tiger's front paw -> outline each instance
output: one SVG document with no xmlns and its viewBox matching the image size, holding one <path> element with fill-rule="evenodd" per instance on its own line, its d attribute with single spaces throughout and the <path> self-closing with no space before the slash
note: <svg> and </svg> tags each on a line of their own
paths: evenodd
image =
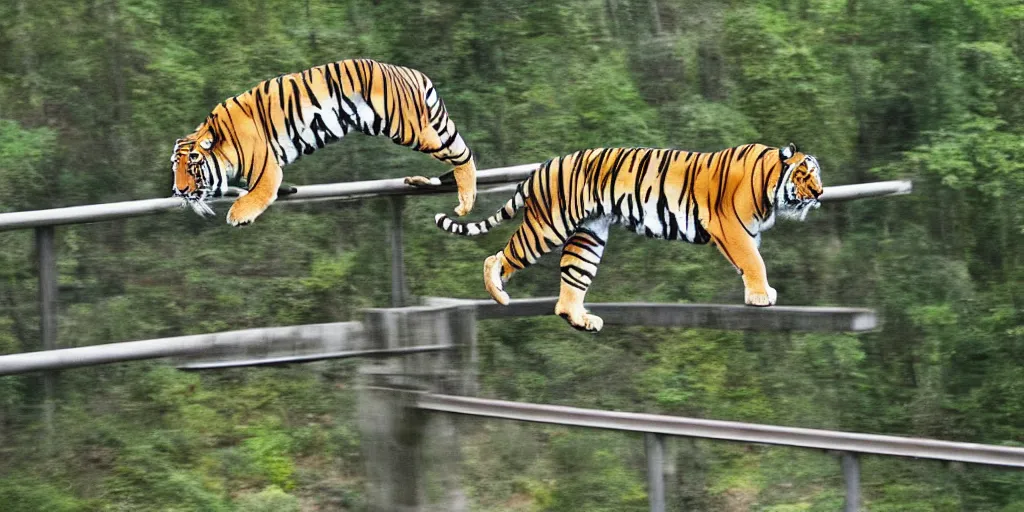
<svg viewBox="0 0 1024 512">
<path fill-rule="evenodd" d="M 745 304 L 760 307 L 766 307 L 774 305 L 776 303 L 777 293 L 775 289 L 769 286 L 766 287 L 766 292 L 755 292 L 748 288 L 745 288 Z"/>
<path fill-rule="evenodd" d="M 227 218 L 227 223 L 234 227 L 250 225 L 265 209 L 257 206 L 253 206 L 249 203 L 244 202 L 240 200 L 234 203 L 228 213 Z"/>
</svg>

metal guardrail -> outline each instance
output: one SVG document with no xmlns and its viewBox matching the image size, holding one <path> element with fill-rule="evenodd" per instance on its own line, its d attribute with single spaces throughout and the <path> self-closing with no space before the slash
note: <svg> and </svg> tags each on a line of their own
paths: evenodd
<svg viewBox="0 0 1024 512">
<path fill-rule="evenodd" d="M 362 324 L 357 321 L 282 327 L 261 328 L 117 343 L 13 354 L 0 356 L 0 376 L 42 371 L 48 371 L 148 359 L 202 355 L 215 355 L 218 351 L 241 349 L 253 354 L 284 350 L 291 348 L 299 351 L 311 345 L 321 348 L 321 353 L 351 351 L 369 349 L 363 334 Z"/>
<path fill-rule="evenodd" d="M 179 198 L 166 197 L 159 198 L 0 214 L 0 231 L 23 229 L 37 227 L 84 223 L 148 215 L 182 208 L 182 202 Z M 384 196 L 399 196 L 447 193 L 455 190 L 454 184 L 446 184 L 433 187 L 415 187 L 405 184 L 402 178 L 327 184 L 298 186 L 296 193 L 280 197 L 275 204 L 285 204 L 329 200 L 348 200 Z M 821 201 L 840 201 L 861 198 L 907 194 L 912 191 L 911 181 L 885 181 L 872 183 L 825 187 Z M 477 180 L 479 185 L 517 183 L 528 177 L 539 165 L 535 163 L 478 171 Z M 232 202 L 234 197 L 213 199 L 214 204 Z M 493 192 L 511 191 L 514 187 L 496 187 Z M 480 193 L 489 193 L 488 189 L 482 187 Z"/>
<path fill-rule="evenodd" d="M 173 357 L 203 357 L 203 361 L 189 361 L 176 366 L 184 370 L 199 370 L 298 363 L 340 358 L 393 356 L 449 348 L 441 346 L 408 350 L 398 348 L 381 351 L 370 346 L 362 322 L 338 322 L 331 323 L 251 329 L 31 352 L 0 356 L 0 376 L 41 371 L 49 371 L 137 360 Z M 734 305 L 712 304 L 594 303 L 586 305 L 597 314 L 604 315 L 609 324 L 720 329 L 732 330 L 856 332 L 874 329 L 878 324 L 876 313 L 870 309 L 818 307 L 786 307 L 758 308 Z M 556 298 L 514 299 L 506 307 L 489 300 L 468 300 L 431 297 L 426 299 L 427 307 L 405 308 L 426 310 L 461 305 L 472 305 L 478 319 L 552 315 Z"/>
<path fill-rule="evenodd" d="M 910 194 L 912 190 L 912 182 L 907 180 L 887 181 L 824 187 L 823 193 L 818 199 L 823 202 L 834 202 L 875 197 L 893 196 Z"/>
<path fill-rule="evenodd" d="M 0 231 L 23 229 L 36 227 L 86 223 L 148 215 L 171 210 L 180 210 L 183 206 L 182 199 L 173 197 L 158 198 L 8 213 L 0 213 Z M 432 187 L 415 187 L 405 184 L 402 178 L 298 186 L 295 193 L 279 197 L 275 204 L 290 204 L 329 200 L 348 200 L 382 196 L 438 194 L 456 190 L 454 184 L 444 184 Z M 536 169 L 537 163 L 478 171 L 477 176 L 478 185 L 499 184 L 521 181 Z M 223 197 L 211 200 L 214 205 L 233 202 L 236 197 Z M 481 188 L 480 193 L 488 193 L 487 189 Z"/>
<path fill-rule="evenodd" d="M 363 357 L 369 358 L 380 357 L 389 357 L 430 352 L 435 352 L 452 349 L 451 345 L 431 345 L 382 349 L 352 350 L 336 352 L 316 353 L 300 355 L 221 361 L 215 361 L 188 363 L 176 366 L 180 370 L 190 371 L 264 366 L 274 366 L 314 362 L 326 360 Z"/>
<path fill-rule="evenodd" d="M 848 332 L 860 332 L 874 330 L 880 326 L 875 310 L 860 308 L 798 306 L 776 306 L 764 308 L 732 304 L 642 303 L 588 303 L 584 306 L 594 314 L 602 317 L 607 325 L 626 325 L 660 327 L 675 327 L 761 331 Z M 513 299 L 507 307 L 488 299 L 457 299 L 437 297 L 424 297 L 425 304 L 438 306 L 460 304 L 475 306 L 478 319 L 486 319 L 552 315 L 558 297 Z"/>
<path fill-rule="evenodd" d="M 638 413 L 620 412 L 425 393 L 416 400 L 418 407 L 425 410 L 466 415 L 562 425 L 744 442 L 867 454 L 931 459 L 1020 468 L 1024 468 L 1024 447 L 1016 447 L 943 441 L 928 439 L 777 426 Z"/>
</svg>

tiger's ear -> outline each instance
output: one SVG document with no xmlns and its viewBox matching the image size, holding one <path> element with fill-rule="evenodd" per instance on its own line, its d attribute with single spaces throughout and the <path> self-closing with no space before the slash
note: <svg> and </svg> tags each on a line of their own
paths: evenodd
<svg viewBox="0 0 1024 512">
<path fill-rule="evenodd" d="M 780 149 L 780 156 L 782 160 L 787 160 L 791 158 L 799 151 L 796 145 L 791 142 L 786 146 Z"/>
</svg>

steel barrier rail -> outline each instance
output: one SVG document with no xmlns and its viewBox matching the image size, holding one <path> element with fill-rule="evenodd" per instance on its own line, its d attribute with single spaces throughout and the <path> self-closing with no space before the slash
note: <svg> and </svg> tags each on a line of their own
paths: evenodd
<svg viewBox="0 0 1024 512">
<path fill-rule="evenodd" d="M 1024 448 L 1018 447 L 944 441 L 927 439 L 755 424 L 636 413 L 610 411 L 435 394 L 421 393 L 416 402 L 418 408 L 432 411 L 493 418 L 572 426 L 776 445 L 857 453 L 954 461 L 1009 467 L 1024 468 Z"/>
<path fill-rule="evenodd" d="M 338 322 L 333 323 L 261 328 L 50 350 L 0 355 L 0 376 L 39 371 L 48 371 L 128 361 L 169 357 L 203 356 L 207 360 L 186 362 L 177 367 L 184 370 L 195 370 L 296 363 L 351 357 L 394 356 L 417 352 L 443 350 L 448 347 L 430 346 L 407 350 L 403 348 L 382 351 L 370 348 L 361 322 Z M 784 331 L 857 332 L 875 329 L 878 325 L 876 313 L 871 309 L 818 307 L 785 307 L 759 308 L 737 305 L 707 304 L 610 303 L 588 303 L 590 310 L 605 317 L 610 325 L 632 325 L 740 330 Z M 429 297 L 421 308 L 450 306 L 456 304 L 473 305 L 479 319 L 551 315 L 556 298 L 537 298 L 515 299 L 506 307 L 489 300 L 472 300 Z"/>
<path fill-rule="evenodd" d="M 0 214 L 0 231 L 46 226 L 83 223 L 148 215 L 170 210 L 181 209 L 183 205 L 181 198 L 165 197 L 160 198 L 7 213 Z M 415 187 L 405 184 L 402 178 L 299 186 L 296 193 L 279 197 L 277 201 L 284 204 L 308 202 L 332 199 L 338 200 L 397 195 L 438 194 L 455 190 L 454 184 L 446 184 L 433 187 Z M 539 164 L 520 165 L 479 171 L 477 175 L 478 185 L 499 184 L 520 181 L 530 174 Z M 215 204 L 235 201 L 234 196 L 211 200 Z"/>
<path fill-rule="evenodd" d="M 912 190 L 912 182 L 907 180 L 886 181 L 858 184 L 829 186 L 824 188 L 819 200 L 823 202 L 833 202 L 875 197 L 893 196 L 910 194 Z"/>
<path fill-rule="evenodd" d="M 271 346 L 280 350 L 283 344 L 291 343 L 295 346 L 310 345 L 329 347 L 325 352 L 331 351 L 336 352 L 369 349 L 363 331 L 362 323 L 356 322 L 338 322 L 284 327 L 261 328 L 117 343 L 13 354 L 0 356 L 0 376 L 48 370 L 56 370 L 137 360 L 198 355 L 208 355 L 227 348 L 245 348 L 256 351 L 268 350 Z"/>
<path fill-rule="evenodd" d="M 0 231 L 4 231 L 36 227 L 95 222 L 105 220 L 142 216 L 182 208 L 182 202 L 180 198 L 166 197 L 160 198 L 7 213 L 0 214 Z M 415 187 L 404 184 L 403 178 L 298 186 L 296 193 L 280 197 L 277 201 L 282 204 L 334 200 L 346 200 L 382 196 L 436 194 L 454 191 L 454 184 L 446 184 L 433 187 Z M 824 201 L 840 201 L 860 198 L 906 194 L 912 191 L 911 181 L 885 181 L 870 183 L 826 187 L 820 199 Z M 515 183 L 524 180 L 537 168 L 538 164 L 521 165 L 478 171 L 477 176 L 478 185 Z M 233 197 L 214 199 L 214 204 L 234 201 Z M 498 191 L 510 191 L 513 187 L 497 187 Z M 487 188 L 481 188 L 480 193 L 488 193 Z"/>
<path fill-rule="evenodd" d="M 861 308 L 797 306 L 776 306 L 764 308 L 735 304 L 639 303 L 586 303 L 585 307 L 592 313 L 601 317 L 607 325 L 625 325 L 763 331 L 860 332 L 878 329 L 879 323 L 875 310 Z M 474 305 L 478 319 L 487 319 L 552 315 L 558 297 L 512 299 L 507 307 L 488 299 L 457 299 L 438 297 L 424 297 L 425 304 L 439 306 L 455 304 Z"/>
<path fill-rule="evenodd" d="M 237 360 L 197 362 L 177 365 L 176 369 L 188 371 L 222 369 L 261 366 L 277 366 L 321 361 L 325 360 L 364 357 L 370 358 L 379 357 L 387 357 L 450 350 L 453 346 L 438 344 L 430 345 L 381 349 L 355 350 L 287 356 L 282 356 Z"/>
</svg>

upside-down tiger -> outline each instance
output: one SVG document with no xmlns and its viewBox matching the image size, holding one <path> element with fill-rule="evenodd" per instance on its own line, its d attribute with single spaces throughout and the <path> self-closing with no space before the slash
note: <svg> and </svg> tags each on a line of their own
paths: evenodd
<svg viewBox="0 0 1024 512">
<path fill-rule="evenodd" d="M 173 195 L 181 197 L 200 215 L 212 214 L 207 198 L 223 195 L 230 179 L 240 176 L 245 179 L 248 192 L 233 203 L 227 217 L 228 223 L 236 226 L 250 223 L 276 200 L 282 180 L 282 167 L 354 131 L 372 135 L 386 135 L 396 143 L 427 154 L 454 167 L 450 173 L 457 183 L 459 204 L 455 211 L 460 217 L 472 210 L 476 193 L 476 170 L 474 156 L 451 120 L 442 100 L 427 76 L 416 70 L 366 59 L 345 60 L 266 80 L 247 91 L 218 104 L 194 132 L 176 141 L 171 159 L 174 176 Z M 419 186 L 440 184 L 440 179 L 417 176 L 404 179 L 407 184 Z"/>
<path fill-rule="evenodd" d="M 461 223 L 439 213 L 434 219 L 438 227 L 453 234 L 472 236 L 484 234 L 525 207 L 525 219 L 503 250 L 484 260 L 484 285 L 494 300 L 506 306 L 510 299 L 503 286 L 515 271 L 523 269 L 557 246 L 562 246 L 560 295 L 554 311 L 576 329 L 597 332 L 603 327 L 603 319 L 584 310 L 584 297 L 596 273 L 606 246 L 610 224 L 621 223 L 645 236 L 705 244 L 712 241 L 743 277 L 745 303 L 763 307 L 776 303 L 776 291 L 768 284 L 764 262 L 759 253 L 760 233 L 773 226 L 776 215 L 803 220 L 810 209 L 818 207 L 823 188 L 817 158 L 800 152 L 793 143 L 780 149 L 758 144 L 749 144 L 709 153 L 647 148 L 605 148 L 584 150 L 547 161 L 518 186 L 512 198 L 490 218 L 477 223 Z"/>
</svg>

